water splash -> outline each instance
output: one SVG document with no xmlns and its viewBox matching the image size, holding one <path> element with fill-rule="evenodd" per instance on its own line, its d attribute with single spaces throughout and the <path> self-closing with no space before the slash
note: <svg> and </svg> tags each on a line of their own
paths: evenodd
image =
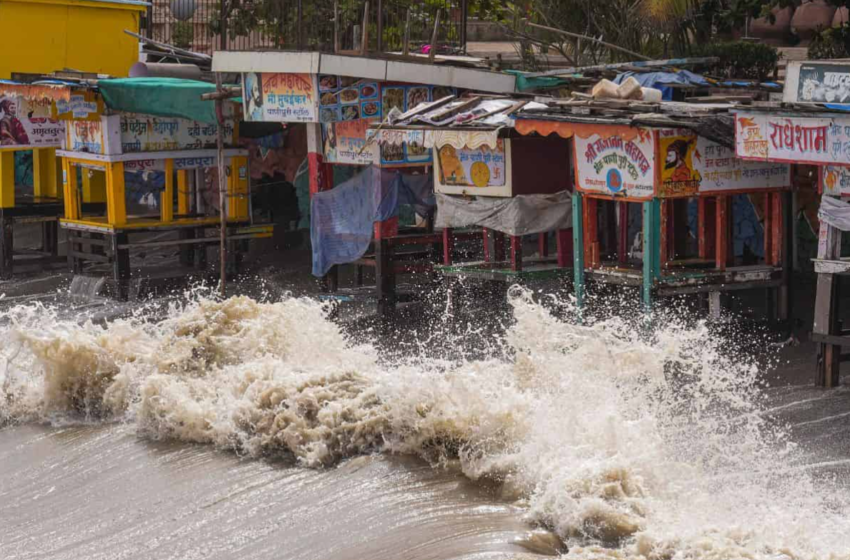
<svg viewBox="0 0 850 560">
<path fill-rule="evenodd" d="M 384 363 L 373 346 L 352 344 L 327 316 L 327 308 L 310 300 L 292 298 L 266 304 L 240 296 L 221 302 L 199 297 L 171 303 L 160 321 L 143 313 L 99 325 L 61 320 L 54 310 L 39 305 L 15 307 L 2 315 L 4 344 L 0 354 L 0 424 L 74 418 L 126 421 L 142 436 L 211 444 L 251 456 L 290 456 L 309 468 L 331 465 L 341 458 L 375 452 L 415 453 L 437 463 L 458 460 L 467 477 L 499 486 L 502 496 L 523 505 L 530 519 L 553 529 L 567 543 L 570 558 L 771 558 L 829 559 L 850 558 L 849 503 L 848 494 L 828 495 L 802 466 L 804 459 L 781 427 L 766 420 L 758 366 L 722 351 L 723 342 L 701 324 L 686 326 L 667 319 L 650 332 L 618 318 L 583 324 L 560 320 L 524 291 L 512 293 L 513 322 L 488 359 L 439 360 L 423 357 Z"/>
</svg>

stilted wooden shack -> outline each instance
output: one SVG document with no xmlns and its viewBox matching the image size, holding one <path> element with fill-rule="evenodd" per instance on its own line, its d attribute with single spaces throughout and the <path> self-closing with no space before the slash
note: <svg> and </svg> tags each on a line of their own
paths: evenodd
<svg viewBox="0 0 850 560">
<path fill-rule="evenodd" d="M 334 189 L 334 166 L 357 166 L 361 171 L 368 166 L 396 172 L 406 177 L 421 176 L 432 168 L 431 151 L 419 141 L 385 145 L 367 144 L 366 132 L 371 124 L 384 120 L 392 113 L 403 114 L 422 104 L 450 98 L 460 90 L 472 88 L 493 93 L 513 93 L 516 87 L 516 78 L 511 75 L 477 69 L 441 66 L 403 57 L 359 56 L 306 52 L 239 53 L 223 52 L 214 54 L 213 69 L 220 72 L 241 72 L 245 118 L 250 121 L 281 122 L 306 126 L 312 212 L 316 212 L 316 195 Z M 336 236 L 323 236 L 325 248 L 346 243 L 357 245 L 358 250 L 344 250 L 320 264 L 316 257 L 318 244 L 314 241 L 314 274 L 323 276 L 329 297 L 345 299 L 361 294 L 362 290 L 339 291 L 335 267 L 325 269 L 325 264 L 353 264 L 357 267 L 356 284 L 362 283 L 362 269 L 375 267 L 376 284 L 369 297 L 377 298 L 379 313 L 390 314 L 401 297 L 397 284 L 397 275 L 407 273 L 427 273 L 433 268 L 433 256 L 441 253 L 442 235 L 434 231 L 429 216 L 420 216 L 425 226 L 414 229 L 401 227 L 394 208 L 385 212 L 373 215 L 366 244 L 360 223 L 356 235 L 349 231 L 338 231 Z M 329 217 L 322 222 L 329 227 L 333 221 Z M 311 216 L 311 227 L 316 228 L 315 216 Z"/>
<path fill-rule="evenodd" d="M 574 281 L 578 303 L 582 306 L 588 283 L 639 287 L 644 307 L 650 311 L 656 298 L 691 293 L 708 293 L 710 305 L 717 312 L 722 291 L 750 289 L 773 290 L 777 295 L 777 315 L 787 316 L 788 255 L 784 232 L 788 229 L 790 170 L 786 164 L 746 163 L 734 158 L 730 129 L 727 146 L 702 136 L 693 130 L 670 126 L 677 121 L 660 115 L 657 119 L 641 117 L 642 125 L 623 117 L 594 118 L 558 111 L 529 111 L 519 116 L 516 127 L 520 133 L 554 134 L 573 139 L 575 184 L 573 199 L 573 229 L 575 248 Z M 746 263 L 732 252 L 733 237 L 731 197 L 737 194 L 750 195 L 752 201 L 762 207 L 764 219 L 763 256 Z"/>
<path fill-rule="evenodd" d="M 200 100 L 200 90 L 212 90 L 213 86 L 199 82 L 192 83 L 182 80 L 145 80 L 128 79 L 99 82 L 99 95 L 107 96 L 106 110 L 92 120 L 70 122 L 66 130 L 65 149 L 56 152 L 61 159 L 64 191 L 64 217 L 60 224 L 68 233 L 68 262 L 74 274 L 84 272 L 89 265 L 109 265 L 120 298 L 129 294 L 130 252 L 173 247 L 181 248 L 181 265 L 206 267 L 206 246 L 221 243 L 218 235 L 207 236 L 210 230 L 220 231 L 220 218 L 217 212 L 211 215 L 205 213 L 201 190 L 206 181 L 205 170 L 217 167 L 218 153 L 215 147 L 217 132 L 214 114 Z M 230 267 L 236 271 L 249 239 L 271 236 L 271 226 L 250 224 L 247 150 L 237 149 L 238 122 L 231 118 L 225 128 L 226 148 L 223 153 L 227 168 L 226 203 Z M 137 177 L 143 185 L 151 173 L 163 173 L 163 186 L 151 186 L 148 206 L 135 212 L 128 211 L 127 180 Z M 105 191 L 106 210 L 99 215 L 82 215 L 81 206 L 93 188 Z M 179 115 L 197 115 L 203 122 Z M 168 234 L 176 234 L 176 239 L 161 240 Z"/>
<path fill-rule="evenodd" d="M 842 255 L 842 232 L 850 230 L 850 206 L 846 203 L 850 194 L 850 97 L 846 85 L 850 80 L 850 63 L 808 61 L 789 64 L 782 104 L 760 104 L 741 109 L 736 116 L 736 148 L 738 157 L 749 160 L 779 162 L 817 166 L 818 185 L 822 196 L 819 214 L 819 232 L 817 257 L 814 261 L 817 283 L 812 339 L 819 343 L 815 383 L 819 386 L 834 387 L 839 386 L 839 366 L 850 354 L 841 354 L 841 346 L 850 346 L 850 336 L 841 319 L 842 278 L 850 274 L 850 259 Z"/>
<path fill-rule="evenodd" d="M 73 91 L 71 85 L 53 81 L 24 84 L 2 81 L 0 85 L 0 278 L 11 278 L 15 264 L 14 231 L 17 225 L 40 223 L 42 228 L 42 245 L 36 260 L 30 255 L 19 254 L 19 264 L 24 258 L 27 263 L 53 261 L 58 255 L 58 221 L 63 212 L 62 191 L 59 185 L 59 162 L 56 158 L 56 149 L 60 147 L 64 139 L 66 118 L 71 117 L 68 108 L 72 102 L 83 102 L 83 93 Z M 16 155 L 26 151 L 32 154 L 32 189 L 16 181 Z M 87 211 L 104 201 L 95 194 L 85 200 Z M 78 116 L 84 118 L 84 108 L 78 104 Z M 57 104 L 61 112 L 57 112 Z"/>
<path fill-rule="evenodd" d="M 514 116 L 530 103 L 526 100 L 474 98 L 455 100 L 401 116 L 392 124 L 373 125 L 373 137 L 383 146 L 415 141 L 419 137 L 427 148 L 434 151 L 434 184 L 437 206 L 436 226 L 441 230 L 443 238 L 442 264 L 438 269 L 442 276 L 515 283 L 533 279 L 560 276 L 572 270 L 571 203 L 572 176 L 569 172 L 570 142 L 559 137 L 523 136 L 513 130 Z M 473 235 L 482 241 L 483 260 L 459 263 L 454 248 L 458 230 L 475 228 Z M 533 257 L 523 255 L 523 237 L 537 236 L 537 254 Z M 555 251 L 550 253 L 550 233 L 554 237 Z"/>
</svg>

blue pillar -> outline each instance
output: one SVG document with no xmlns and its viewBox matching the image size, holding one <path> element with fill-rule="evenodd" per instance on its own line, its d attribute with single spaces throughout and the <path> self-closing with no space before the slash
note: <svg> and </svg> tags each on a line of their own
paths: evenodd
<svg viewBox="0 0 850 560">
<path fill-rule="evenodd" d="M 643 203 L 643 266 L 642 289 L 642 300 L 645 312 L 652 312 L 652 291 L 655 281 L 660 275 L 660 226 L 661 220 L 660 212 L 661 200 L 653 199 Z"/>
<path fill-rule="evenodd" d="M 574 266 L 574 284 L 577 308 L 581 309 L 584 305 L 585 286 L 584 255 L 583 214 L 583 206 L 582 195 L 578 192 L 572 193 L 572 219 Z"/>
</svg>

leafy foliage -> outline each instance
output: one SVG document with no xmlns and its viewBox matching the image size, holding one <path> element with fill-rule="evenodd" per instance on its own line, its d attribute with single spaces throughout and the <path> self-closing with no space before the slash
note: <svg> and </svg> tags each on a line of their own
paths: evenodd
<svg viewBox="0 0 850 560">
<path fill-rule="evenodd" d="M 832 28 L 822 31 L 812 39 L 808 48 L 808 59 L 829 59 L 846 58 L 850 57 L 850 26 L 846 24 L 838 28 Z"/>
<path fill-rule="evenodd" d="M 738 78 L 756 80 L 765 80 L 770 78 L 773 74 L 780 56 L 776 48 L 765 44 L 746 41 L 733 41 L 735 42 L 715 43 L 694 50 L 696 55 L 718 57 L 719 61 L 708 70 L 708 74 L 722 78 Z"/>
</svg>

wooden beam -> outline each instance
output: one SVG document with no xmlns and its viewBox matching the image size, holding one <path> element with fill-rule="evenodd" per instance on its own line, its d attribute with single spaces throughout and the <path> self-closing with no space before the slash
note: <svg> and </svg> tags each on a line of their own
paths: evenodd
<svg viewBox="0 0 850 560">
<path fill-rule="evenodd" d="M 447 266 L 451 265 L 453 261 L 453 257 L 454 241 L 451 228 L 443 228 L 443 264 Z"/>
<path fill-rule="evenodd" d="M 522 236 L 516 236 L 512 235 L 510 238 L 510 255 L 511 271 L 522 271 L 522 261 L 523 257 L 522 246 Z"/>
</svg>

